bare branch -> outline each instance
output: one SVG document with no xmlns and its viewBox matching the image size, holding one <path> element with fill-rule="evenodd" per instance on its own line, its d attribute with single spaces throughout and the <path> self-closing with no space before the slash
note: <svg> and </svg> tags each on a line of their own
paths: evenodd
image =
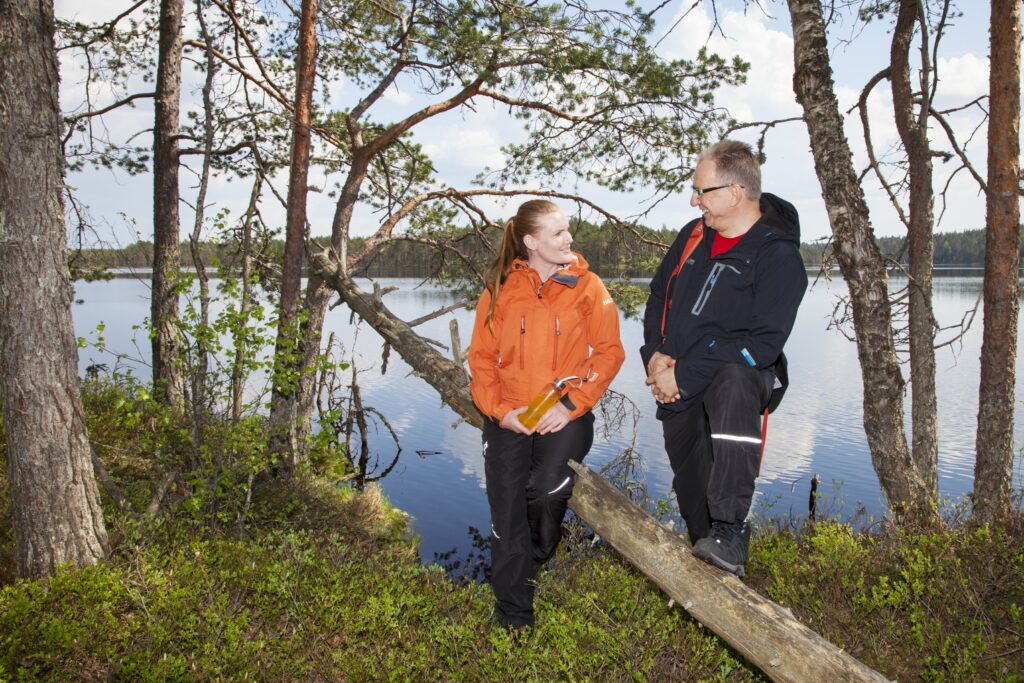
<svg viewBox="0 0 1024 683">
<path fill-rule="evenodd" d="M 951 329 L 958 328 L 960 331 L 950 339 L 942 343 L 936 344 L 934 348 L 939 349 L 953 344 L 963 339 L 971 327 L 981 304 L 983 293 L 983 289 L 979 289 L 976 300 L 972 308 L 964 312 L 959 324 L 941 328 L 936 333 Z"/>
<path fill-rule="evenodd" d="M 984 110 L 980 103 L 988 98 L 988 95 L 982 95 L 961 106 L 940 111 L 939 113 L 943 115 L 962 111 L 974 106 L 978 106 Z"/>
<path fill-rule="evenodd" d="M 367 157 L 372 157 L 390 144 L 404 133 L 422 121 L 452 109 L 462 104 L 478 93 L 484 81 L 481 75 L 449 99 L 429 105 L 390 127 L 362 149 Z"/>
<path fill-rule="evenodd" d="M 768 121 L 764 121 L 740 123 L 734 122 L 728 127 L 722 137 L 728 137 L 733 132 L 747 128 L 758 127 L 761 129 L 760 133 L 758 137 L 757 150 L 759 159 L 763 164 L 765 159 L 764 148 L 768 130 L 781 123 L 798 122 L 804 121 L 804 117 L 800 116 Z"/>
<path fill-rule="evenodd" d="M 450 305 L 408 322 L 409 327 L 415 327 L 419 325 L 442 316 L 452 311 L 468 306 L 470 302 L 464 300 Z"/>
<path fill-rule="evenodd" d="M 950 143 L 963 165 L 969 172 L 982 190 L 986 195 L 988 191 L 986 182 L 971 164 L 964 151 L 959 144 L 954 132 L 943 113 L 932 108 L 930 112 L 933 118 L 938 122 L 945 132 Z"/>
<path fill-rule="evenodd" d="M 78 43 L 72 43 L 57 47 L 57 52 L 69 49 L 87 47 L 95 43 L 108 38 L 112 35 L 117 24 L 123 19 L 127 17 L 137 9 L 148 3 L 151 0 L 139 0 L 135 4 L 131 6 L 123 12 L 115 17 L 110 21 L 97 27 L 98 34 L 87 41 Z"/>
<path fill-rule="evenodd" d="M 427 202 L 445 199 L 453 202 L 465 200 L 472 197 L 488 196 L 499 197 L 534 196 L 566 199 L 588 207 L 609 221 L 629 231 L 642 243 L 664 249 L 669 246 L 660 241 L 652 239 L 630 223 L 609 212 L 590 200 L 579 195 L 554 191 L 522 189 L 502 190 L 484 188 L 468 190 L 457 190 L 452 187 L 442 190 L 425 193 L 412 197 L 368 238 L 358 251 L 348 256 L 347 267 L 352 270 L 361 263 L 372 253 L 389 241 L 397 238 L 392 237 L 394 229 L 398 223 L 408 216 L 419 206 Z"/>
<path fill-rule="evenodd" d="M 64 122 L 68 126 L 63 142 L 65 146 L 74 132 L 76 123 L 84 119 L 100 116 L 120 107 L 128 104 L 138 99 L 155 97 L 156 92 L 145 92 L 134 94 L 117 102 L 111 104 L 103 108 L 65 117 Z"/>
<path fill-rule="evenodd" d="M 891 67 L 886 67 L 870 79 L 863 89 L 856 105 L 859 110 L 870 167 L 875 173 L 881 185 L 886 192 L 903 225 L 909 229 L 910 223 L 891 185 L 882 173 L 879 163 L 876 157 L 870 131 L 870 124 L 867 106 L 867 100 L 870 93 L 877 84 L 890 76 Z"/>
<path fill-rule="evenodd" d="M 251 149 L 254 145 L 254 141 L 246 139 L 239 142 L 229 147 L 221 149 L 187 148 L 180 150 L 179 156 L 194 155 L 225 156 L 233 154 L 243 149 Z"/>
</svg>

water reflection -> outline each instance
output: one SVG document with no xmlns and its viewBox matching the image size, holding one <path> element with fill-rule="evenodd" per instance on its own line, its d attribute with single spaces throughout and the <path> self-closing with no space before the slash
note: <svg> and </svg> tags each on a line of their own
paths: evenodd
<svg viewBox="0 0 1024 683">
<path fill-rule="evenodd" d="M 782 405 L 770 418 L 765 454 L 758 483 L 758 506 L 763 513 L 806 515 L 810 477 L 819 473 L 824 499 L 818 513 L 882 515 L 884 504 L 872 466 L 862 423 L 863 394 L 855 344 L 828 327 L 837 298 L 847 293 L 841 278 L 817 281 L 806 295 L 787 349 L 792 384 Z M 471 550 L 466 528 L 487 529 L 490 520 L 484 490 L 480 434 L 440 402 L 437 393 L 393 352 L 382 374 L 382 341 L 368 326 L 351 323 L 348 311 L 340 307 L 329 312 L 325 334 L 333 331 L 358 369 L 362 404 L 378 409 L 396 433 L 403 451 L 394 462 L 395 447 L 382 425 L 369 426 L 367 476 L 392 468 L 380 484 L 391 501 L 414 517 L 413 528 L 422 538 L 421 553 L 426 562 L 455 548 Z M 941 494 L 960 497 L 972 487 L 981 335 L 981 314 L 959 342 L 938 351 L 939 471 Z M 76 297 L 84 301 L 74 309 L 77 334 L 88 337 L 101 320 L 107 345 L 136 357 L 135 375 L 148 376 L 149 339 L 131 329 L 149 314 L 149 288 L 146 282 L 124 279 L 106 282 L 76 283 Z M 644 461 L 643 482 L 654 499 L 670 497 L 671 475 L 638 353 L 643 333 L 637 320 L 623 320 L 621 330 L 628 358 L 611 388 L 633 399 L 640 409 L 635 449 Z M 944 327 L 958 322 L 977 300 L 981 276 L 936 276 L 934 299 L 937 319 Z M 415 318 L 453 303 L 449 293 L 411 279 L 387 281 L 400 289 L 384 298 L 389 308 L 405 319 Z M 417 331 L 445 346 L 450 343 L 449 320 L 456 319 L 464 346 L 469 340 L 474 312 L 461 309 L 418 326 Z M 624 426 L 608 440 L 596 442 L 586 462 L 599 470 L 629 446 L 633 429 Z M 80 372 L 93 363 L 110 363 L 110 357 L 85 348 L 80 355 Z M 1019 400 L 1014 443 L 1022 443 Z M 1015 486 L 1020 488 L 1021 466 L 1015 462 Z M 1017 397 L 1024 395 L 1018 378 Z M 375 471 L 371 458 L 379 457 Z M 361 440 L 352 441 L 358 452 Z"/>
</svg>

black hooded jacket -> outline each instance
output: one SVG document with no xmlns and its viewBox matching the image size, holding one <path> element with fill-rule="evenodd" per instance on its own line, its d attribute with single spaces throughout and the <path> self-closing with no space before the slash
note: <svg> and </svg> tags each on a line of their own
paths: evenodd
<svg viewBox="0 0 1024 683">
<path fill-rule="evenodd" d="M 715 232 L 706 226 L 703 238 L 676 276 L 671 275 L 698 220 L 691 221 L 680 232 L 649 285 L 651 292 L 644 314 L 644 342 L 640 352 L 645 366 L 657 350 L 677 360 L 675 372 L 681 400 L 659 406 L 659 410 L 680 411 L 687 399 L 697 396 L 707 387 L 717 370 L 724 364 L 744 364 L 774 371 L 784 386 L 787 380 L 782 349 L 791 331 L 808 282 L 806 271 L 799 253 L 799 219 L 794 205 L 766 192 L 760 198 L 762 216 L 730 251 L 710 257 Z M 772 409 L 782 397 L 773 395 Z M 664 314 L 664 335 L 660 330 Z"/>
</svg>

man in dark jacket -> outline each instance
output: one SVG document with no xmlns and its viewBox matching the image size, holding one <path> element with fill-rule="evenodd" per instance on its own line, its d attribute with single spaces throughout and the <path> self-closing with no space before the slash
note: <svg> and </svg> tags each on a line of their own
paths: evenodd
<svg viewBox="0 0 1024 683">
<path fill-rule="evenodd" d="M 641 350 L 652 392 L 659 405 L 656 416 L 662 421 L 666 449 L 674 473 L 673 486 L 696 556 L 743 577 L 750 531 L 747 521 L 763 447 L 759 415 L 777 405 L 788 380 L 783 350 L 808 283 L 799 251 L 799 223 L 795 207 L 774 195 L 761 193 L 759 161 L 748 144 L 725 139 L 704 151 L 696 166 L 691 202 L 704 216 L 684 226 L 653 278 L 644 318 L 645 342 Z"/>
</svg>

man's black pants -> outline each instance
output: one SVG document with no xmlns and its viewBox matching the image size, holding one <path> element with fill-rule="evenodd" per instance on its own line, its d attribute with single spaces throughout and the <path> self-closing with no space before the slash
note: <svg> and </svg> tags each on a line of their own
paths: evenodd
<svg viewBox="0 0 1024 683">
<path fill-rule="evenodd" d="M 582 461 L 592 445 L 594 416 L 589 412 L 554 433 L 528 436 L 503 429 L 494 421 L 486 420 L 483 431 L 486 488 L 491 514 L 491 585 L 495 595 L 497 619 L 504 626 L 533 625 L 533 581 L 541 565 L 553 556 L 561 537 L 561 525 L 575 481 L 575 474 L 567 464 L 570 459 Z"/>
<path fill-rule="evenodd" d="M 662 422 L 666 449 L 673 472 L 673 488 L 692 543 L 709 535 L 712 521 L 739 523 L 745 519 L 750 508 L 760 461 L 761 442 L 760 416 L 770 397 L 775 378 L 773 372 L 740 365 L 723 365 L 704 392 L 685 401 L 680 411 L 658 410 Z"/>
</svg>

